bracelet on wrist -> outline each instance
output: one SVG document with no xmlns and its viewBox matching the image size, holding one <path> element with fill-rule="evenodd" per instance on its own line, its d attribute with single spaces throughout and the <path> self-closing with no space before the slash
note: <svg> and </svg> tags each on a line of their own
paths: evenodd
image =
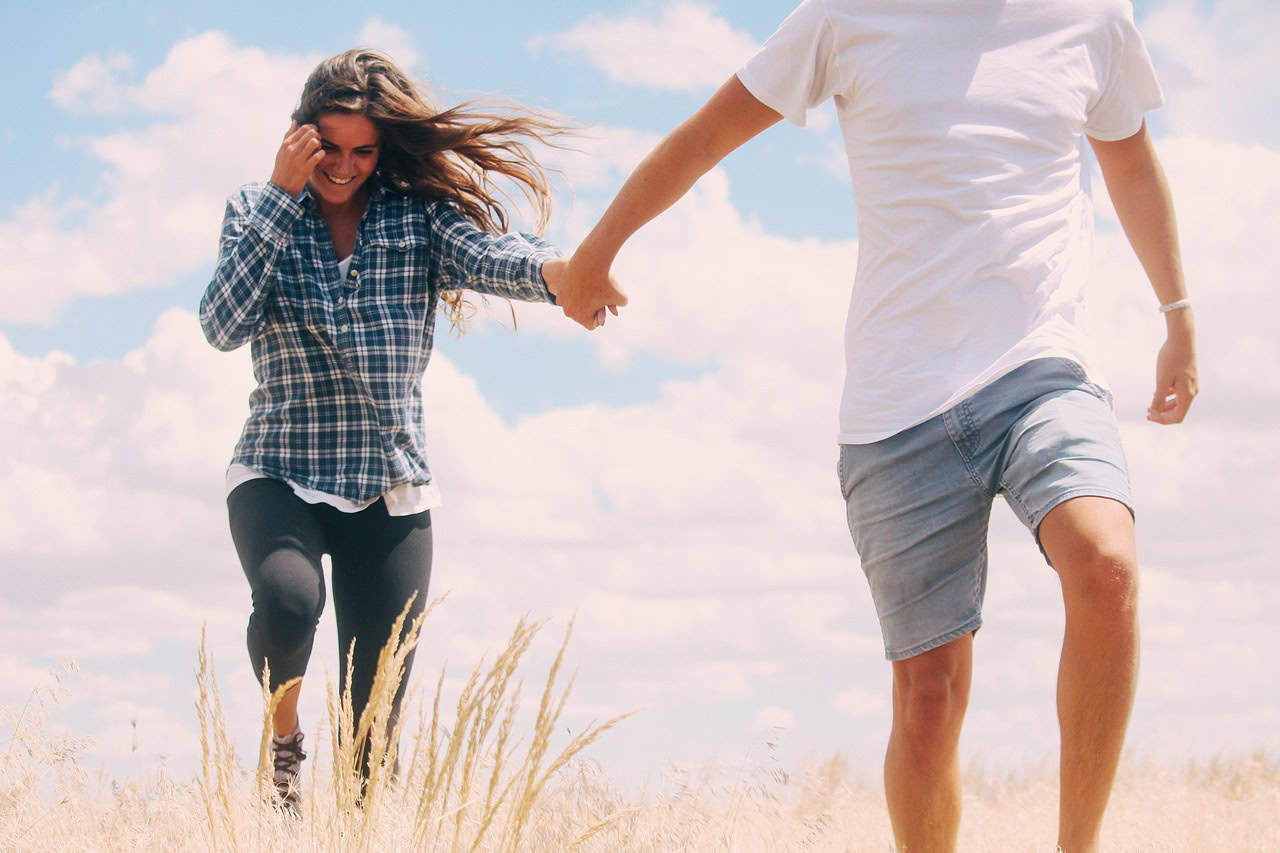
<svg viewBox="0 0 1280 853">
<path fill-rule="evenodd" d="M 1172 311 L 1191 307 L 1191 301 L 1188 299 L 1181 299 L 1171 302 L 1162 304 L 1158 307 L 1161 314 L 1166 314 Z"/>
</svg>

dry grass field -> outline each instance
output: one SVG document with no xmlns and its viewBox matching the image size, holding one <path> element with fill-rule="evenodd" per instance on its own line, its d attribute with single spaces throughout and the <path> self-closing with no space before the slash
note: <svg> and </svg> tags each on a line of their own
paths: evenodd
<svg viewBox="0 0 1280 853">
<path fill-rule="evenodd" d="M 626 738 L 617 718 L 586 729 L 556 747 L 552 737 L 573 683 L 560 673 L 564 644 L 547 674 L 530 730 L 515 731 L 520 701 L 516 673 L 540 626 L 520 623 L 502 653 L 474 671 L 456 702 L 442 708 L 439 687 L 415 727 L 402 734 L 401 777 L 394 778 L 388 738 L 377 736 L 395 691 L 405 653 L 416 640 L 420 622 L 409 627 L 407 643 L 385 650 L 366 725 L 353 727 L 349 701 L 329 690 L 329 724 L 313 737 L 305 782 L 307 802 L 300 820 L 263 805 L 270 779 L 257 771 L 258 756 L 237 760 L 225 729 L 215 673 L 202 651 L 197 672 L 203 762 L 197 779 L 173 780 L 160 770 L 125 784 L 85 772 L 75 760 L 85 743 L 52 733 L 40 702 L 0 711 L 0 850 L 62 851 L 77 850 L 281 850 L 386 851 L 417 850 L 762 851 L 888 851 L 893 847 L 880 789 L 851 782 L 839 759 L 790 773 L 773 770 L 748 778 L 672 774 L 660 791 L 624 796 L 583 752 L 600 736 Z M 1119 851 L 1280 851 L 1280 760 L 1261 754 L 1180 767 L 1129 761 L 1122 768 L 1104 833 L 1104 849 Z M 960 847 L 966 851 L 1049 851 L 1056 822 L 1056 786 L 1051 767 L 1000 778 L 976 772 L 969 773 Z M 374 769 L 361 803 L 352 771 L 357 748 L 369 749 Z"/>
</svg>

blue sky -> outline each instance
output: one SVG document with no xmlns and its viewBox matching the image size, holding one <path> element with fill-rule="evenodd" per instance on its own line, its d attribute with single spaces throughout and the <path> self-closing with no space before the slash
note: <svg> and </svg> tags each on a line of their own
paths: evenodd
<svg viewBox="0 0 1280 853">
<path fill-rule="evenodd" d="M 579 153 L 547 155 L 563 171 L 550 238 L 570 250 L 641 155 L 710 94 L 790 10 L 784 2 L 493 3 L 378 6 L 232 2 L 183 9 L 150 3 L 34 4 L 11 10 L 0 60 L 10 99 L 0 139 L 10 178 L 0 190 L 0 249 L 8 259 L 0 317 L 4 497 L 0 507 L 0 704 L 18 704 L 60 658 L 80 662 L 62 713 L 109 768 L 125 771 L 160 755 L 185 769 L 198 749 L 190 707 L 190 669 L 200 624 L 207 621 L 236 730 L 252 741 L 256 699 L 241 644 L 248 596 L 225 529 L 220 480 L 250 388 L 246 355 L 214 353 L 201 339 L 192 312 L 211 270 L 222 200 L 239 182 L 264 178 L 304 74 L 317 59 L 363 40 L 402 59 L 444 100 L 501 95 L 564 114 L 585 128 Z M 607 768 L 630 779 L 670 762 L 740 767 L 780 760 L 845 751 L 870 779 L 887 727 L 887 667 L 832 475 L 843 319 L 856 251 L 856 219 L 830 110 L 818 110 L 805 130 L 780 125 L 744 148 L 627 248 L 617 267 L 634 305 L 601 333 L 588 336 L 545 307 L 519 308 L 520 332 L 488 319 L 460 340 L 443 333 L 426 381 L 433 468 L 444 486 L 433 591 L 452 590 L 419 655 L 420 676 L 465 666 L 498 643 L 523 612 L 549 617 L 556 632 L 577 612 L 575 720 L 642 708 L 598 749 Z M 1267 41 L 1280 16 L 1267 2 L 1149 2 L 1136 5 L 1169 102 L 1151 121 L 1178 202 L 1187 267 L 1200 322 L 1204 393 L 1186 427 L 1162 431 L 1141 422 L 1160 331 L 1148 287 L 1100 199 L 1095 314 L 1139 496 L 1147 661 L 1131 737 L 1136 749 L 1171 759 L 1272 744 L 1279 698 L 1265 650 L 1274 642 L 1280 549 L 1260 532 L 1275 526 L 1280 354 L 1270 324 L 1280 211 L 1280 129 L 1261 81 L 1276 80 L 1280 61 Z M 992 523 L 992 578 L 965 747 L 968 755 L 1007 764 L 1053 753 L 1052 679 L 1061 620 L 1054 578 L 1003 507 Z M 335 652 L 327 616 L 314 660 L 319 677 Z M 304 718 L 318 715 L 319 687 L 304 694 Z M 129 752 L 133 719 L 140 720 L 140 756 Z"/>
</svg>

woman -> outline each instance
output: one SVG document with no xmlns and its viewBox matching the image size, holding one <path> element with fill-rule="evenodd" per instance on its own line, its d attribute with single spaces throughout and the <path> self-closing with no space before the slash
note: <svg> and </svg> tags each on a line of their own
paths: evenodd
<svg viewBox="0 0 1280 853">
<path fill-rule="evenodd" d="M 308 79 L 268 183 L 247 184 L 228 202 L 216 271 L 200 305 L 201 324 L 211 345 L 226 351 L 250 342 L 257 388 L 250 395 L 250 413 L 227 473 L 229 526 L 253 596 L 246 641 L 259 681 L 268 663 L 271 689 L 304 674 L 326 595 L 320 556 L 330 553 L 339 647 L 344 656 L 354 640 L 350 687 L 357 720 L 368 698 L 377 659 L 395 619 L 414 595 L 410 619 L 424 607 L 432 554 L 430 509 L 441 502 L 425 456 L 421 379 L 431 353 L 435 312 L 441 307 L 460 326 L 466 308 L 460 289 L 529 301 L 550 301 L 564 264 L 546 242 L 528 235 L 503 234 L 508 220 L 492 189 L 491 174 L 516 182 L 538 209 L 540 229 L 550 212 L 545 175 L 526 146 L 562 129 L 531 113 L 489 114 L 464 106 L 438 113 L 385 55 L 355 49 L 321 62 Z M 300 683 L 286 693 L 273 716 L 275 784 L 281 806 L 297 813 L 303 736 L 296 713 Z M 407 685 L 402 680 L 394 707 L 397 714 Z"/>
</svg>

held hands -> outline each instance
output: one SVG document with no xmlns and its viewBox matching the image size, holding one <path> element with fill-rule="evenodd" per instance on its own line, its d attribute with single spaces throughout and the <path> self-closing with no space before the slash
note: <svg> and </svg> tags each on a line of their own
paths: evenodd
<svg viewBox="0 0 1280 853">
<path fill-rule="evenodd" d="M 543 273 L 550 289 L 566 316 L 590 330 L 603 326 L 606 318 L 606 308 L 617 317 L 619 307 L 627 305 L 628 300 L 609 271 L 609 264 L 595 262 L 583 254 L 584 250 L 580 247 L 566 263 L 563 259 L 544 265 Z M 558 264 L 553 270 L 549 270 L 553 263 Z"/>
<path fill-rule="evenodd" d="M 1165 425 L 1177 424 L 1183 421 L 1192 402 L 1198 392 L 1198 378 L 1193 333 L 1190 321 L 1189 311 L 1184 309 L 1175 313 L 1184 315 L 1170 321 L 1168 338 L 1158 353 L 1156 373 L 1156 389 L 1147 413 L 1147 420 Z"/>
<path fill-rule="evenodd" d="M 563 305 L 562 296 L 565 272 L 569 263 L 568 259 L 558 258 L 546 261 L 543 265 L 541 272 L 549 292 L 556 297 L 557 305 Z M 588 326 L 589 329 L 604 325 L 606 314 L 603 307 L 596 311 L 593 317 L 594 326 Z M 616 317 L 619 311 L 612 305 L 608 307 Z"/>
<path fill-rule="evenodd" d="M 290 195 L 297 196 L 301 191 L 324 156 L 318 129 L 315 125 L 309 124 L 299 126 L 295 120 L 290 126 L 276 155 L 271 182 Z"/>
</svg>

